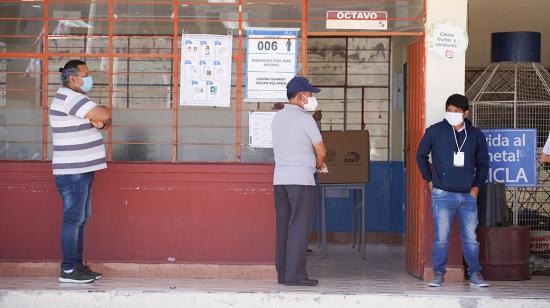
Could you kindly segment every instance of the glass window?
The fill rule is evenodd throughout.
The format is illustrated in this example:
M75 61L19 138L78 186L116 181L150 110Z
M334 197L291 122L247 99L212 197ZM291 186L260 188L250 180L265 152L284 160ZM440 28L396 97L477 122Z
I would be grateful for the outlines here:
M218 107L201 107L183 106L179 108L178 123L178 160L183 161L238 161L237 152L240 145L236 142L237 138L237 124L236 120L237 112L237 84L239 77L237 74L237 62L233 60L232 67L231 82L230 107L226 108ZM238 36L236 31L233 35L233 56L238 55ZM187 90L180 88L180 93ZM240 68L244 70L244 65ZM218 34L226 34L222 32Z
M179 26L183 32L193 34L200 34L204 33L213 34L223 34L232 33L233 31L237 32L239 28L239 20L238 5L235 3L217 3L213 1L207 1L213 4L195 4L191 3L181 4L178 8L178 20L180 21Z
M115 3L113 16L114 20L113 27L114 35L137 36L145 35L149 36L168 35L173 35L173 4L159 3L145 3L143 4L131 2Z
M389 86L390 38L347 37L349 38L319 38L309 38L308 51L308 72L313 84L323 89L317 96L319 100L319 105L318 109L322 110L321 130L325 131L336 130L369 130L371 146L371 160L388 160L389 148Z
M110 159L121 161L192 161L273 163L273 150L253 148L249 145L249 113L258 111L275 112L276 102L245 102L246 54L246 27L298 28L297 73L306 73L315 85L324 89L318 96L323 115L321 130L352 130L367 129L371 132L372 160L386 160L388 151L390 39L386 37L358 38L348 37L317 37L326 30L326 11L344 8L348 10L380 10L389 12L388 31L422 31L423 1L383 1L364 3L348 0L340 1L308 0L307 31L316 33L316 37L307 37L302 0L279 0L275 6L272 0L191 0L174 2L163 0L110 1L83 0L75 2L51 0L47 1L3 1L0 5L0 159L51 159L51 134L47 125L47 109L60 85L59 69L70 59L86 60L94 79L94 87L89 96L96 103L110 107L113 112L113 127L111 132L103 132ZM182 89L179 80L181 36L183 32L190 34L204 34L233 35L233 43L230 106L226 108L179 106L179 96L189 89ZM304 39L307 39L307 53L303 53Z
M69 2L60 2L50 1L48 9L49 14L48 33L52 38L62 38L74 36L79 36L83 38L91 38L95 36L109 36L109 6L108 2L84 1L71 3Z
M184 107L180 109L179 117L178 140L179 147L178 152L178 160L185 161L236 161L236 130L235 109L220 108L214 107Z
M0 159L36 160L42 159L42 138L43 132L42 121L41 94L42 62L38 59L18 59L0 58Z
M37 53L41 52L41 37L43 29L44 19L44 4L39 2L4 2L0 3L0 48L1 52L30 52Z

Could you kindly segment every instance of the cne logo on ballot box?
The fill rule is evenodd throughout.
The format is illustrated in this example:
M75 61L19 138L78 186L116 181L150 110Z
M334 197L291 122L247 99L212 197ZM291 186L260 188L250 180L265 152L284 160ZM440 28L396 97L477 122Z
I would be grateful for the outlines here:
M532 129L490 129L482 130L486 138L488 148L490 163L489 173L487 181L503 183L507 186L512 187L531 187L537 185L537 157L536 130Z

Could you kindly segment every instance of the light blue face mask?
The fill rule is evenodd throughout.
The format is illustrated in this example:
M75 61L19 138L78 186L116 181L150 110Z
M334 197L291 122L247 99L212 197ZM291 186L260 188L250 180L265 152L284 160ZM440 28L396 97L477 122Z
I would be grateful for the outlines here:
M82 86L80 87L83 92L87 93L92 89L93 85L93 80L91 76L88 76L83 78L83 82L84 82Z

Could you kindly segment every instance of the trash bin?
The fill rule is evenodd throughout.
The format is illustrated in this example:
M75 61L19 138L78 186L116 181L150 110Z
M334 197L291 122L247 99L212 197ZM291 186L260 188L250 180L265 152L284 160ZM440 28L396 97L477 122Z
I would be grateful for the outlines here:
M478 197L478 212L479 226L490 227L504 227L509 226L508 215L508 208L506 204L506 189L503 183L491 183L493 182L483 184Z
M477 232L478 240L480 244L480 249L479 260L482 267L482 273L485 279L492 281L509 281L530 280L529 263L530 247L529 238L530 236L528 227L514 226L512 227L478 227Z

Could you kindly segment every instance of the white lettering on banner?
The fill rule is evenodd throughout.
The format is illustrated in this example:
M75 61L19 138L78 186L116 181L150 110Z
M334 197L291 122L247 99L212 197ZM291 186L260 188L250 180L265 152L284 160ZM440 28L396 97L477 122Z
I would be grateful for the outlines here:
M367 19L365 20L373 19L377 19L379 15L375 12L371 12L353 11L339 11L336 15L338 19Z
M511 143L508 137L497 134L494 136L490 134L486 135L486 140L488 147L509 147L512 143L512 147L526 147L526 137L524 133L521 137L515 137ZM505 149L501 151L497 152L489 153L490 161L501 162L519 162L524 155L521 150L513 148L509 150Z
M500 162L519 162L521 159L520 150L516 150L513 152L509 152L505 150L501 151L503 152L489 153L489 157L491 161Z
M326 16L326 29L336 29L375 30L387 30L387 24L388 12L384 11L327 11Z
M489 168L488 181L503 183L508 186L517 187L526 187L535 186L537 182L536 139L536 130L528 129L488 129L483 130L488 148L489 164Z
M517 172L514 177L509 168L497 168L493 169L489 169L489 174L488 181L491 182L510 183L514 183L519 184L528 183L528 178L524 169L525 168L519 168Z
M490 169L489 180L497 182L523 183L527 183L527 177L524 168L519 168L514 176L511 172L508 168L504 168L500 168ZM520 137L514 137L511 143L509 138L500 134L493 135L487 134L486 140L489 147L508 147L511 145L514 147L525 147L526 143L524 134ZM519 149L515 148L511 148L510 150L505 149L501 151L489 153L489 159L493 162L520 162L523 155Z

